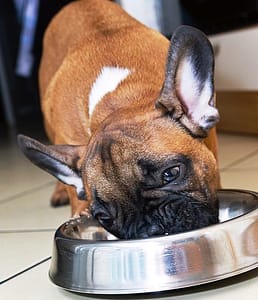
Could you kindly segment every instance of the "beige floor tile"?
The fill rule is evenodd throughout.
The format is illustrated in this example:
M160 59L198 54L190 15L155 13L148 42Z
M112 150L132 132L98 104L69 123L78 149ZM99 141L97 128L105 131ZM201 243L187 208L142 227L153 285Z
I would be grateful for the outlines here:
M258 150L258 138L254 136L234 135L220 133L218 134L219 150L219 162L220 168L223 168L244 157L248 154L256 150Z
M42 185L49 182L54 181L53 177L32 164L29 160L26 159L14 143L9 143L5 145L1 145L0 150L0 202L19 193L29 190Z
M51 262L48 261L29 271L3 284L0 288L1 299L8 300L14 300L18 299L25 300L75 300L80 299L82 300L91 299L93 298L69 292L62 289L56 286L50 282L48 275L49 267Z
M257 173L257 180L258 178L258 148L257 151L252 152L245 158L237 163L236 163L230 167L230 169L239 170L239 171L243 170L247 170L256 171Z
M50 232L36 232L4 233L0 233L0 243L1 247L0 264L0 281L1 281L31 266L45 258L50 256L52 252L52 248L54 233L54 231Z
M222 186L224 188L228 188L245 189L258 192L258 181L257 170L245 170L247 169L239 170L230 169L223 172L221 172L221 176Z
M54 185L52 185L29 193L6 202L0 204L0 230L15 230L54 229L56 228L70 218L70 206L65 206L54 208L50 206L49 202L50 196L53 190Z

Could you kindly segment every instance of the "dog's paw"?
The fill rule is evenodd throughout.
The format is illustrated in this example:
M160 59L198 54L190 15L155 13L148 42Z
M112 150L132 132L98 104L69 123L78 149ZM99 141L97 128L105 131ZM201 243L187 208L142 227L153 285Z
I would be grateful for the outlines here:
M70 201L69 202L69 197L66 189L64 185L63 184L58 182L50 200L51 206L56 207L62 206L64 205L68 205Z

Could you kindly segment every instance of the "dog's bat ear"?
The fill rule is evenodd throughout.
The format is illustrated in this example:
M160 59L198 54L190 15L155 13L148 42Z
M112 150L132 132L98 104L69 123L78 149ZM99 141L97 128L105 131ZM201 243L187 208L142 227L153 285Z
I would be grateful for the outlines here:
M156 107L161 109L170 114L173 119L178 121L191 132L193 136L205 137L210 129L219 121L219 115L215 105L214 80L214 58L212 46L207 38L202 32L195 28L188 26L180 26L174 33L171 39L166 68L165 79L160 95L156 103Z
M80 168L83 156L85 150L85 146L59 145L45 145L33 139L23 135L18 135L17 141L19 147L27 158L39 167L48 172L57 178L62 182L66 184L74 186L76 188L79 199L85 199L85 193L81 176L80 172Z

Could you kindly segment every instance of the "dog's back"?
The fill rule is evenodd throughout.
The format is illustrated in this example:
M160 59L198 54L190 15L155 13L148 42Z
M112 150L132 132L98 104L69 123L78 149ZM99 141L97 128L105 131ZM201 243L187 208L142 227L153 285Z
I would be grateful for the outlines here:
M103 66L116 66L129 68L133 71L126 83L130 94L126 95L123 89L123 102L119 105L126 105L126 100L130 106L132 98L136 98L141 93L141 101L145 101L143 95L145 94L146 100L157 98L164 79L164 74L167 52L169 43L167 39L157 32L146 27L126 14L117 4L104 0L87 0L73 2L61 10L51 22L45 34L43 54L40 69L40 87L42 108L46 127L50 139L55 143L72 143L81 142L90 127L88 115L88 96L94 82ZM56 132L66 132L66 136L57 136ZM99 121L94 118L96 124L106 116L102 116ZM72 120L73 128L68 128ZM53 128L54 124L58 124L58 128Z

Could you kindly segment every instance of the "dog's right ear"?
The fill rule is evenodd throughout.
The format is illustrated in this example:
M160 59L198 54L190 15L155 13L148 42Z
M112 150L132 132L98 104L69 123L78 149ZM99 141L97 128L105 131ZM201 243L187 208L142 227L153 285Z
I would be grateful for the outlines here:
M81 165L85 150L85 146L61 145L45 145L33 139L23 135L18 135L18 139L17 139L19 147L28 159L36 165L54 176L62 182L66 184L74 186L76 188L79 199L85 199L85 193L81 176Z

